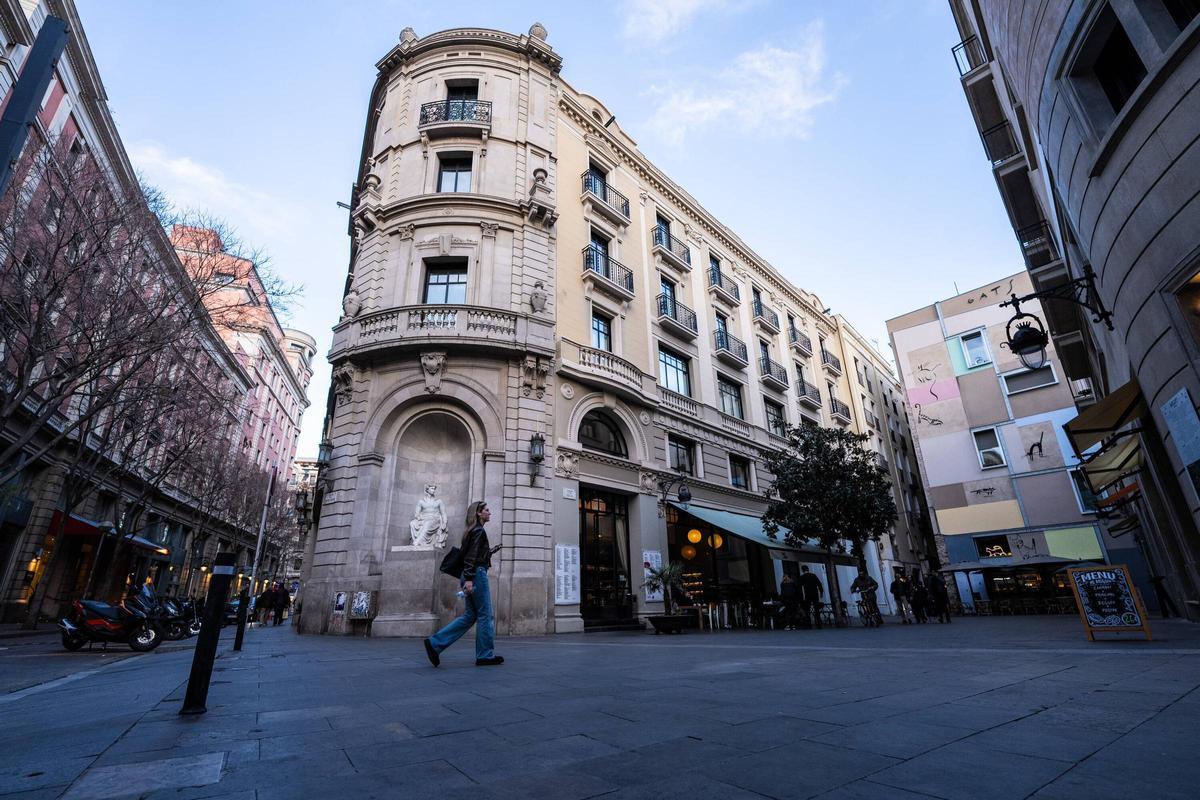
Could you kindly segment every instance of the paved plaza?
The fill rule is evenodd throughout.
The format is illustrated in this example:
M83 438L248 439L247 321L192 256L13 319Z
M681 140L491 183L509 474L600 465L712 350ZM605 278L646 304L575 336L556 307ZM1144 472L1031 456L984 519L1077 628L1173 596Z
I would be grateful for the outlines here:
M229 636L223 637L206 716L178 717L192 652L181 650L120 658L78 653L79 671L0 695L0 796L27 798L223 798L245 800L316 797L405 798L736 798L1193 798L1200 776L1194 741L1200 718L1200 627L1157 622L1155 641L1086 642L1076 617L956 619L954 624L794 632L689 633L675 638L642 634L588 634L498 641L508 662L500 668L476 668L467 640L445 652L440 669L429 666L419 641L301 637L288 627L249 631L245 651L233 654ZM0 642L0 672L38 646L51 658L58 643L51 637Z

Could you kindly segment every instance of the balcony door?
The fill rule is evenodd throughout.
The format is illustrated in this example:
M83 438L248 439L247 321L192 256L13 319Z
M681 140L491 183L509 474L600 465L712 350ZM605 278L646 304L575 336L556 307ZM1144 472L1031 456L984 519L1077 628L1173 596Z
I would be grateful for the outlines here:
M634 588L631 580L627 500L624 496L580 486L581 615L586 626L598 626L628 621L634 618Z

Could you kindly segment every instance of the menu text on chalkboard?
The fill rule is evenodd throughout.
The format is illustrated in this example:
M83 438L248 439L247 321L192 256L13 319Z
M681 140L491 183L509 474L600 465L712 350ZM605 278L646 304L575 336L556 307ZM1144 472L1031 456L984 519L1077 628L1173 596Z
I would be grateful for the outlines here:
M1150 638L1150 633L1145 611L1125 565L1071 568L1068 573L1083 623L1090 639L1094 639L1095 631L1122 631L1141 630Z

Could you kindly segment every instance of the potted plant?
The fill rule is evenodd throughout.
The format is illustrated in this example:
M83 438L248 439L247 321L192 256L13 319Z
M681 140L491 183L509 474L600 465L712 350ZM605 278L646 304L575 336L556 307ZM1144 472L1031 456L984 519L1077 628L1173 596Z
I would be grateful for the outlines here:
M676 613L675 591L683 592L683 565L675 561L654 569L647 561L644 566L647 571L643 587L652 592L662 592L666 614L647 617L657 633L681 633L689 620L689 616Z

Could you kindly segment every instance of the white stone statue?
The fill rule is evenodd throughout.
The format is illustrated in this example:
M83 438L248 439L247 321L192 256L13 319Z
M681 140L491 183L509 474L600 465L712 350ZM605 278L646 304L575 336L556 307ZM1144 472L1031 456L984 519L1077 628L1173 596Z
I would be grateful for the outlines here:
M425 496L418 501L413 518L410 523L411 544L415 546L431 546L440 549L446 547L448 533L447 528L447 514L442 500L436 497L437 485L429 482L424 488Z

